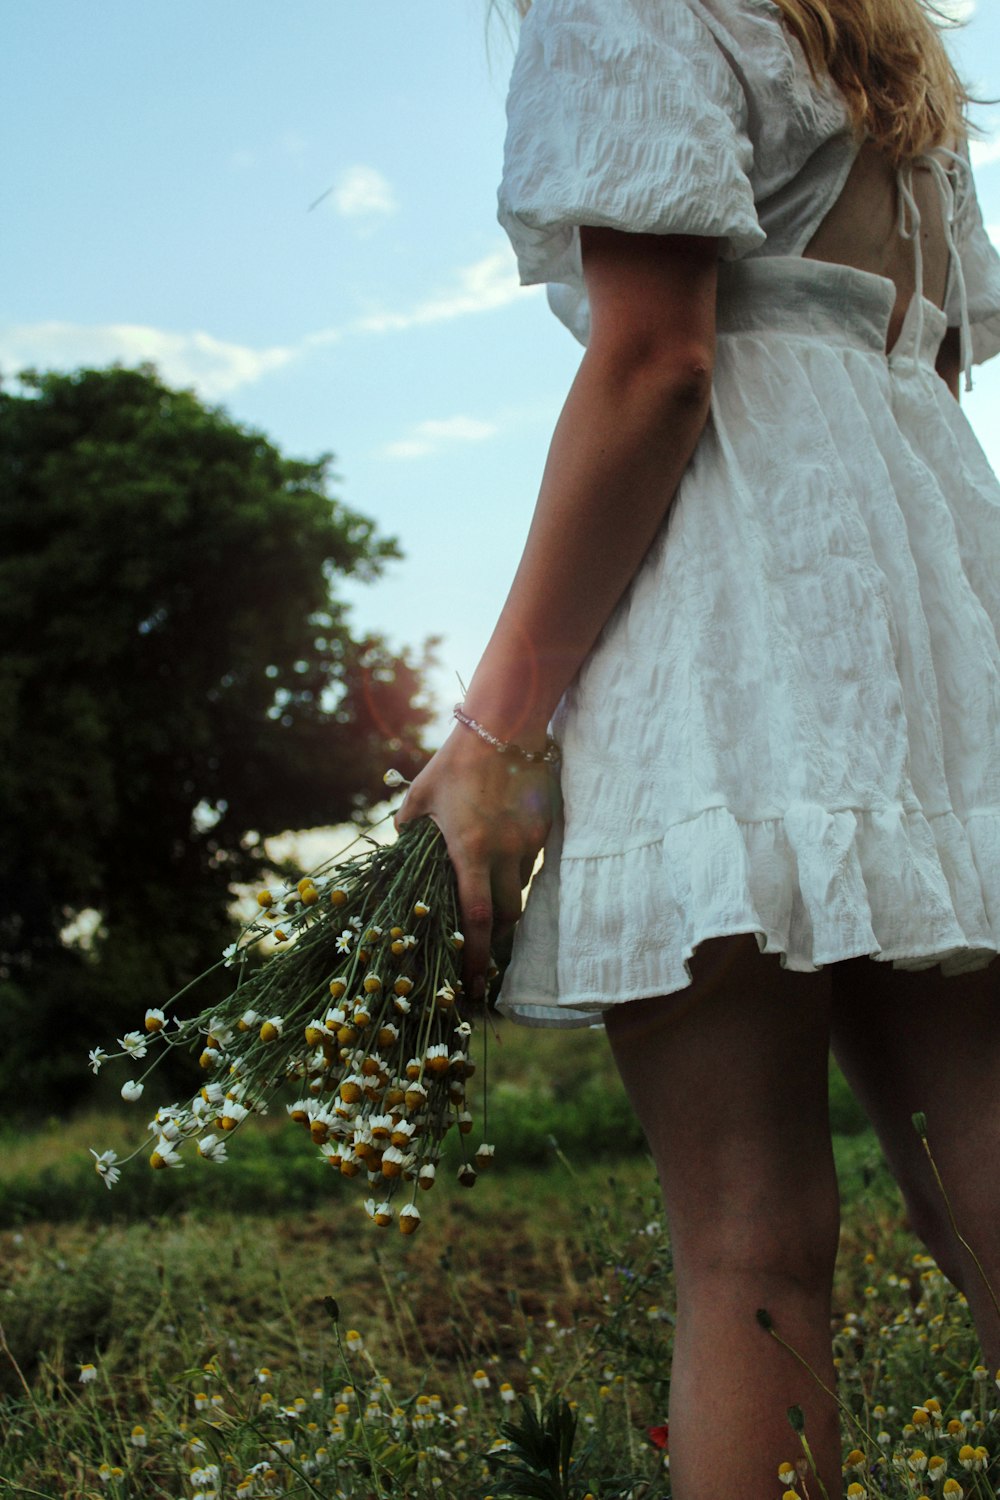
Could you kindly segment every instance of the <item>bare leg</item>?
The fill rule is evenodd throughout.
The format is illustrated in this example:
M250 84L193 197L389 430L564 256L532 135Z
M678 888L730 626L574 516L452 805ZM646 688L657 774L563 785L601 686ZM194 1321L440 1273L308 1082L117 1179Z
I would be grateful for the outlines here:
M694 983L676 995L622 1005L604 1014L612 1051L656 1162L668 1217L677 1280L678 1310L669 1414L672 1486L676 1500L717 1500L721 1496L769 1500L779 1494L778 1465L802 1456L786 1415L795 1403L805 1412L807 1436L831 1500L843 1493L837 1407L797 1361L758 1325L756 1310L767 1308L777 1329L831 1388L836 1384L831 1355L830 1301L839 1225L839 1200L828 1124L829 972L801 974L781 969L777 956L760 954L753 934L704 942L691 960Z
M996 1294L1000 1294L1000 966L945 979L938 968L910 973L863 957L832 966L832 1040L839 1063L876 1128L887 1159L902 1190L913 1225L944 1272L967 1296L986 1362L994 1372L1000 1365L1000 1324L994 1304L970 1258L953 1234L945 1205L911 1121L915 1111L926 1113L929 1139L962 1235L973 1247Z

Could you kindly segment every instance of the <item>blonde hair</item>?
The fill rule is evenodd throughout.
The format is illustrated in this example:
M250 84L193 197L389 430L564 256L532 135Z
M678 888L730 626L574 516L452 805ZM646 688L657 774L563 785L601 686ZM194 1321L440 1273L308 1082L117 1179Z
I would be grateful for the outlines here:
M895 166L939 145L955 149L969 132L966 114L971 98L955 71L938 29L947 19L929 0L774 0L788 28L801 45L814 78L827 74L843 93L856 132L879 146ZM514 0L522 18L530 8L531 0Z
M959 78L942 41L938 23L945 19L928 0L774 0L784 17L787 26L800 43L815 78L826 72L843 94L856 131L879 146L894 165L940 145L955 149L968 133L966 113L971 98Z

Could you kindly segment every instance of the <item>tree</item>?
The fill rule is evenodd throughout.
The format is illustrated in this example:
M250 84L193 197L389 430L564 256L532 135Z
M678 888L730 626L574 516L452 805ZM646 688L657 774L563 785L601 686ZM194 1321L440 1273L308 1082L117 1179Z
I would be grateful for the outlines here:
M421 663L393 654L379 636L356 640L334 591L338 577L374 578L399 549L367 520L329 495L331 456L308 462L285 457L261 434L161 382L152 366L22 375L20 394L0 388L0 622L6 649L0 670L0 996L7 1022L0 1080L29 1080L30 1093L81 1077L81 1048L126 1025L216 959L228 935L231 886L260 878L268 835L358 818L384 794L380 777L390 762L411 776L423 761L419 735L429 716L422 697ZM88 951L65 941L67 926L84 909L100 913L100 928Z

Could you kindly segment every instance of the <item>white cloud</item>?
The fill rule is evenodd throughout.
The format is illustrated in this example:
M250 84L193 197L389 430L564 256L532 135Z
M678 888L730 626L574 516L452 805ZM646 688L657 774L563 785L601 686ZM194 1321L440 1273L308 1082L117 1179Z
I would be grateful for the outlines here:
M203 398L215 400L289 363L298 353L293 347L275 347L263 350L224 341L204 332L177 333L142 325L126 324L88 325L58 322L10 326L0 331L0 367L10 374L27 367L62 369L118 363L133 365L147 361L155 364L167 384L195 387Z
M525 293L519 283L515 261L509 249L498 249L469 266L460 269L457 274L457 284L451 289L419 303L408 312L372 314L360 319L355 326L363 332L384 332L401 330L442 321L503 306Z
M391 185L387 179L373 167L357 165L348 169L340 178L332 190L332 198L335 209L343 217L361 219L388 215L396 211L397 206Z
M302 336L294 344L261 349L220 339L206 331L177 332L139 324L82 324L54 321L0 327L0 371L10 376L25 368L57 369L151 362L169 385L195 388L205 400L218 400L317 349L339 343L346 334L397 331L435 323L504 306L521 293L511 253L503 248L458 271L452 289L419 303L408 312L374 314L341 328L330 327ZM447 441L474 441L493 433L474 423L466 428L430 425L402 442L419 444L420 454ZM395 451L392 456L415 456L413 449Z
M407 437L388 444L382 449L383 456L394 459L408 459L427 456L457 443L481 442L495 435L498 429L495 423L460 415L445 419L429 419L411 426Z

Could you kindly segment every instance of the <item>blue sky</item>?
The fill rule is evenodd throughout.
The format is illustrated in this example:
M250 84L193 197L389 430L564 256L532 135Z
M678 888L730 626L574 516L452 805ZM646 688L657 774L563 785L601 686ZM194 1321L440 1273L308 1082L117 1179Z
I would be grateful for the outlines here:
M6 227L0 251L4 320L0 325L0 370L153 360L170 383L191 386L298 457L335 452L339 495L400 539L405 555L377 586L350 590L358 628L382 629L396 645L444 636L435 688L443 711L456 698L455 673L468 679L500 608L528 525L550 434L581 350L547 310L540 289L518 289L512 254L494 216L512 46L495 24L487 46L486 0L177 0L33 0L4 7L0 22L6 81L0 105L0 164ZM995 0L978 0L952 46L963 73L978 92L1000 97L1000 9ZM975 152L984 213L1000 245L1000 107L978 112L992 137ZM1000 369L986 368L965 405L996 467L1000 467Z

